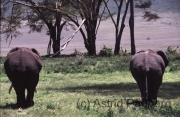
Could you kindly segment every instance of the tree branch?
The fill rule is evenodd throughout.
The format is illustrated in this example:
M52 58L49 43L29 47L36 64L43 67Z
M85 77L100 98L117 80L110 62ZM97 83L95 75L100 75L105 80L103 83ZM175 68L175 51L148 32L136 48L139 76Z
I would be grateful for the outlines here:
M97 32L99 28L103 14L104 14L106 6L105 6L101 15L99 19L98 25L97 26L95 34L97 34ZM108 1L110 0L107 0L106 4ZM103 0L103 1L104 1L105 0Z
M84 23L86 19L84 19L81 24L78 28L72 35L72 36L68 38L67 42L65 42L61 47L63 48L54 54L49 57L52 57L56 55L60 52L64 50L67 46L68 44L79 30Z
M113 23L115 26L116 28L117 26L111 14L109 7L108 7L106 2L104 1L106 0L103 0L104 3L107 9L112 21L113 21Z
M44 6L40 6L36 4L36 3L31 0L27 0L33 5L31 5L24 3L23 3L19 1L13 0L9 0L13 3L15 3L23 5L29 7L35 8L39 8L48 10L52 12L55 12L66 13L61 10L59 9L52 9Z

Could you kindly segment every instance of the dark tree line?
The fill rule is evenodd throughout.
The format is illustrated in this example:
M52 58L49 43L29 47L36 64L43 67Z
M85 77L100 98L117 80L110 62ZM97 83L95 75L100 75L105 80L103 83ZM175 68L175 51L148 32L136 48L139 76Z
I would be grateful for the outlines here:
M1 34L5 35L5 39L16 37L21 33L16 30L21 27L21 21L26 20L27 24L30 28L30 33L35 31L40 32L44 29L47 29L47 33L50 38L47 51L47 54L50 54L51 46L53 50L53 53L57 53L61 49L62 29L66 27L66 26L70 26L74 29L80 25L79 21L86 19L84 23L84 28L80 28L79 32L80 31L84 40L84 45L87 50L89 55L96 55L96 40L97 40L96 36L98 32L98 29L102 20L108 15L106 14L105 16L105 10L107 10L110 18L111 18L115 27L115 45L114 54L119 54L120 48L121 38L125 24L124 24L129 6L130 6L130 16L129 20L131 44L131 52L133 55L136 51L135 47L134 30L134 5L133 0L113 0L117 6L117 13L112 13L108 6L109 0L39 0L39 2L36 0L1 0L2 5L1 6ZM122 18L120 16L123 3L125 6L125 11ZM117 14L117 19L114 19L113 14ZM5 14L9 11L8 15ZM10 4L13 7L9 7Z

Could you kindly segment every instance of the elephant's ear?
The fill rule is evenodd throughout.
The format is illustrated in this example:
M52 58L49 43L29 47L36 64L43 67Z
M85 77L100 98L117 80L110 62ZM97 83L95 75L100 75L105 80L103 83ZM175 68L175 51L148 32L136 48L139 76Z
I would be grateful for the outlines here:
M165 52L161 51L157 51L157 54L161 56L163 58L165 65L165 67L168 65L169 61Z
M8 55L18 50L20 48L18 47L14 47L16 48L12 48L7 55Z
M38 51L34 48L31 48L32 52L36 54L40 57L40 55Z
M145 52L145 50L141 50L137 52L136 51L136 55L138 53Z
M14 47L16 48L13 48L8 52L11 53L16 51L20 48L18 47Z

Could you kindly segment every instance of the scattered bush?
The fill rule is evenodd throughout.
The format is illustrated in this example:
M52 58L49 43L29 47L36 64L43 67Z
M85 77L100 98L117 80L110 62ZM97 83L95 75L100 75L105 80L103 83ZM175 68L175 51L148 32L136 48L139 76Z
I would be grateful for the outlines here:
M55 105L51 103L50 103L48 104L47 104L46 108L49 109L53 109L54 110L55 109Z
M64 73L62 74L71 73L83 73L100 74L112 72L119 71L129 70L129 62L131 58L131 55L125 55L123 56L103 57L97 57L99 56L94 57L82 56L77 56L65 58L50 58L45 62L43 62L43 70L46 72L43 72L49 74L54 73Z
M102 49L100 51L98 55L101 56L112 56L113 54L112 49L107 47L104 45Z
M83 64L85 62L84 55L82 54L77 54L76 57L76 64L79 65Z
M169 54L177 54L179 52L177 52L179 47L177 47L174 49L170 46L168 46L167 50L166 48L166 53Z
M173 71L180 70L180 53L178 53L178 51L179 47L174 48L174 49L170 46L169 46L166 51L167 57L168 55L169 61L170 61L168 67L169 65L169 71Z

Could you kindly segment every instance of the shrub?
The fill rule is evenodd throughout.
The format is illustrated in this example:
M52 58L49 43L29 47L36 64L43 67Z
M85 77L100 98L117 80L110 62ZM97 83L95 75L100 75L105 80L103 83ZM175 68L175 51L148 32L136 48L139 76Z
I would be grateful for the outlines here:
M104 45L102 49L100 51L98 55L103 56L112 56L113 54L112 49L110 48L108 48Z
M173 71L180 70L180 53L178 53L179 51L178 52L179 48L178 50L179 47L177 47L174 49L170 46L169 46L166 51L167 55L169 59L169 62L170 60L168 67L169 65L169 70L167 71Z
M77 55L76 56L76 64L79 65L83 64L85 61L83 54L79 54Z
M170 46L168 46L167 50L166 48L166 53L169 54L177 54L179 52L177 52L179 47L177 47L174 49Z
M54 110L56 108L54 104L50 103L48 104L47 104L46 108L49 109L53 109Z

